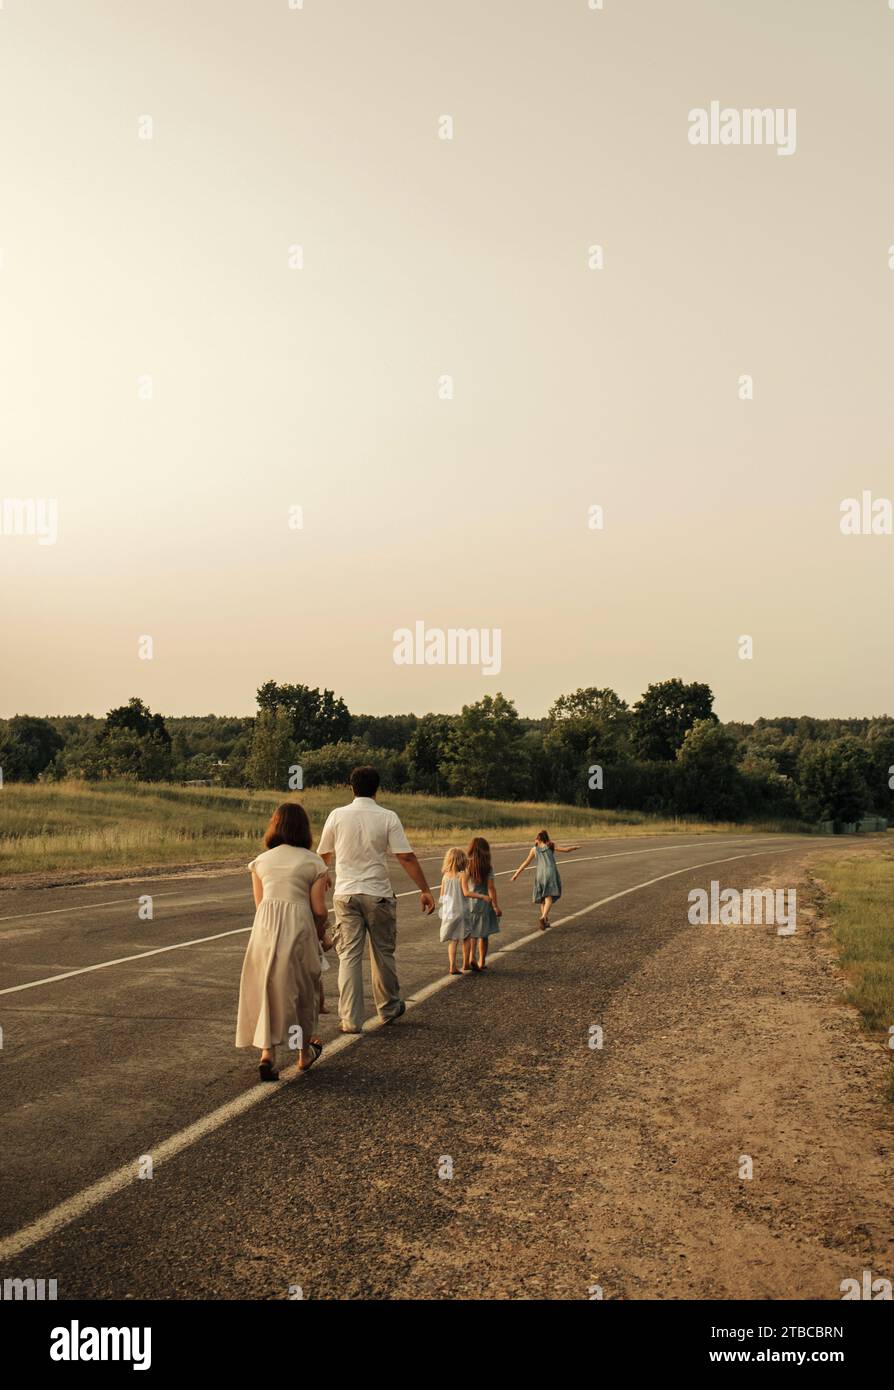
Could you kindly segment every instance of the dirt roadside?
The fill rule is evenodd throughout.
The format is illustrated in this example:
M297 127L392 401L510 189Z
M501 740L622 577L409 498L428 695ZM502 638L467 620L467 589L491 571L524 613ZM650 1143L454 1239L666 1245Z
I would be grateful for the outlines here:
M843 1278L894 1277L894 1204L891 1197L894 1115L883 1097L889 1060L883 1048L864 1033L856 1012L842 1002L846 985L822 911L821 854L806 854L764 884L798 888L798 929L794 937L779 938L773 927L706 928L679 933L633 977L602 1020L605 1043L594 1064L605 1067L598 1089L583 1078L584 1058L553 1068L554 1084L547 1112L530 1115L500 1143L484 1176L464 1198L470 1223L486 1209L506 1233L505 1261L497 1244L462 1256L463 1276L469 1288L488 1287L490 1297L513 1296L521 1286L541 1285L544 1297L584 1297L598 1284L605 1299L840 1299ZM424 1297L458 1261L456 1245L448 1238L412 1252L405 1292ZM753 1178L739 1178L744 1155L753 1161ZM525 1244L510 1237L523 1215ZM724 931L722 951L714 933Z

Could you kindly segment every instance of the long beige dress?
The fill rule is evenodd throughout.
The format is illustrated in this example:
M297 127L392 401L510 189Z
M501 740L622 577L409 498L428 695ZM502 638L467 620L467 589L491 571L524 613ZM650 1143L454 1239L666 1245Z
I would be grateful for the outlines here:
M323 860L311 851L284 844L261 853L248 867L257 874L263 884L263 898L258 905L242 968L236 1035L236 1047L271 1048L281 1044L306 1047L317 1031L320 954L309 894L312 883L329 872ZM303 1032L289 1034L296 1024Z

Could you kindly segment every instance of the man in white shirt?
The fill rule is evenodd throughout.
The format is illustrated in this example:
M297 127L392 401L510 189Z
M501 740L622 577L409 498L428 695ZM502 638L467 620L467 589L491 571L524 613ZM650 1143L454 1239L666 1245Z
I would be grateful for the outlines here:
M375 799L380 783L378 771L366 765L353 770L350 780L354 796L352 804L333 809L324 826L316 851L328 865L335 858L336 879L334 893L335 927L332 934L339 959L339 1008L342 1033L361 1033L363 1018L363 959L365 940L369 938L372 986L377 1012L384 1023L391 1023L405 1012L406 1007L400 993L394 956L396 943L396 902L387 867L387 854L392 853L420 890L420 903L426 914L433 912L435 904L426 879L396 813L378 805Z

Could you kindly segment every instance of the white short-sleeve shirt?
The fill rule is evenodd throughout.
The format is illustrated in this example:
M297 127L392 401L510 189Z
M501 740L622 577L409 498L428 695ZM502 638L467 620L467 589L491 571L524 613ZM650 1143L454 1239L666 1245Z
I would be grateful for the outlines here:
M397 813L378 805L372 797L356 797L351 804L334 809L326 820L317 848L319 854L334 853L336 871L335 896L366 894L377 897L394 897L387 866L387 855L413 852Z

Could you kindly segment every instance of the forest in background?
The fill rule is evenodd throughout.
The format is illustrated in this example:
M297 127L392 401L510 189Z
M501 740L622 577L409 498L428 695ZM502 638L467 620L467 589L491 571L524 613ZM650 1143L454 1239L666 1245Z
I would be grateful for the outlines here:
M557 698L544 719L524 718L502 692L464 706L459 714L354 715L333 691L268 681L258 689L256 716L161 716L136 697L104 716L17 716L0 722L0 765L4 781L125 779L290 790L302 786L343 785L354 765L373 763L389 791L537 801L723 820L775 819L849 824L869 815L888 817L894 780L894 717L819 719L808 715L757 719L754 724L718 721L709 685L675 678L651 684L632 706L607 687L587 687Z

